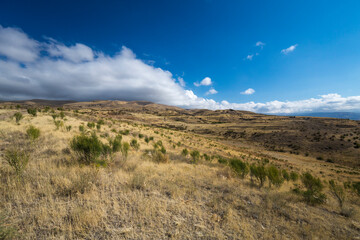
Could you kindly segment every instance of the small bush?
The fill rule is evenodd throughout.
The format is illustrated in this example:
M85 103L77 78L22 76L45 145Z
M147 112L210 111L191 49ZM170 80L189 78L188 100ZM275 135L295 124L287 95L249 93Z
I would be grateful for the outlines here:
M33 116L37 116L37 111L34 107L34 109L30 108L28 109L27 110L28 114L32 115Z
M19 112L15 113L13 116L15 119L17 124L18 123L19 125L20 120L23 119L23 115Z
M61 111L59 115L61 119L64 119L65 115L63 111Z
M246 163L238 159L230 159L229 162L229 166L242 178L243 178L249 173L249 169Z
M290 180L290 176L288 172L284 169L282 171L282 176L284 180L289 181Z
M87 126L92 129L93 128L95 128L95 123L93 122L89 122L88 121Z
M210 161L211 159L209 155L205 154L203 154L203 158L207 161Z
M269 180L269 184L271 187L271 183L272 184L278 187L283 183L283 179L279 170L274 166L272 165L267 168L267 176Z
M160 151L156 150L154 150L152 154L152 158L154 162L159 163L167 163L169 160L168 156L164 153Z
M51 115L54 121L56 121L56 118L60 115L54 114Z
M302 175L301 179L306 189L307 190L302 192L302 195L307 203L311 205L315 205L324 203L326 200L326 195L322 193L323 188L323 184L322 184L320 179L318 178L313 177L309 172L307 172Z
M66 125L66 129L69 133L71 131L72 127L71 125L67 126Z
M17 148L10 148L12 149L7 149L5 152L4 158L9 165L14 171L17 176L21 177L28 163L30 156L29 152L25 150Z
M55 127L56 125L56 130L59 130L60 126L62 129L64 126L64 122L60 120L56 120L55 122L54 120Z
M186 148L182 150L181 155L185 156L186 157L189 153L188 148L187 150Z
M137 141L136 139L132 139L130 143L130 146L137 151L140 147L140 145Z
M122 145L121 143L122 137L123 136L119 135L114 138L115 139L110 140L110 145L112 149L112 152L117 152L121 151Z
M250 167L250 170L251 176L255 177L259 182L261 184L258 186L262 187L266 179L267 175L266 169L265 168L262 164L258 166L254 164L253 163Z
M129 135L130 133L131 132L127 129L125 130L120 130L119 133L123 135Z
M31 125L26 131L27 137L31 140L33 141L37 139L40 135L40 129L37 128Z
M144 135L140 133L139 135L138 133L138 136L140 139L144 137Z
M78 155L78 159L80 163L87 164L96 163L99 157L103 154L104 154L104 147L102 143L95 134L90 135L92 136L87 136L83 134L82 134L78 136L74 136L70 143L70 146L73 151Z
M200 159L200 155L199 151L195 150L194 150L190 152L190 156L192 157L192 163L196 164L199 160Z
M79 131L82 132L86 131L85 130L85 129L84 125L80 125L79 127Z
M360 182L356 182L352 184L352 187L357 194L360 195Z
M127 158L129 149L130 149L130 146L128 142L124 142L122 145L121 151L123 156L123 157Z
M295 172L294 171L290 172L290 179L295 182L296 181L299 179L299 175Z
M146 136L144 140L147 144L150 142L150 139Z

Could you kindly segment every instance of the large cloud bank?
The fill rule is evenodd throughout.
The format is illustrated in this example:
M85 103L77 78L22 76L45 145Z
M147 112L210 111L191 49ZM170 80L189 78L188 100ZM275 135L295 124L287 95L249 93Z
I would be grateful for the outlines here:
M5 28L0 25L0 99L29 99L34 98L57 99L90 100L96 99L145 100L165 104L191 108L226 109L231 108L266 113L285 113L315 111L347 111L360 110L360 96L356 96L344 98L337 94L330 94L306 100L282 102L274 101L263 103L248 102L244 103L230 103L226 101L217 102L212 99L208 99L196 96L193 91L185 89L184 81L176 80L170 72L150 65L137 58L131 50L125 47L119 52L113 56L109 56L101 52L97 52L85 45L80 43L71 46L67 46L53 39L48 38L42 41L38 41L31 38L20 29L9 27Z

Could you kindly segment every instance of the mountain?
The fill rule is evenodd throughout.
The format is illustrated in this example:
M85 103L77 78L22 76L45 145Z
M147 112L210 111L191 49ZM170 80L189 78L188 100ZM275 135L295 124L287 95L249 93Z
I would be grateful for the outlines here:
M310 112L306 113L303 113L287 114L287 116L304 116L317 117L336 118L345 119L356 120L360 120L360 113L354 112Z

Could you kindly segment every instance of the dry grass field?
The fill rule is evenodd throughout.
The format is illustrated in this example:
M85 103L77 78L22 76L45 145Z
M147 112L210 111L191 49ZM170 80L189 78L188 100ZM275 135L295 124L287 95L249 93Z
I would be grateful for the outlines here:
M247 112L231 111L188 110L143 102L102 101L85 103L33 101L35 102L0 103L0 239L360 239L360 149L356 148L360 135L360 123L355 121L298 117L293 118L261 115ZM77 137L91 138L95 133L103 149L102 153L85 163L73 143ZM121 138L120 148L114 151L116 138ZM42 109L33 116L27 109ZM40 130L40 134L29 131L30 126ZM21 113L23 118L16 122L15 113ZM9 159L18 160L17 164L10 164ZM265 171L261 185L261 169Z

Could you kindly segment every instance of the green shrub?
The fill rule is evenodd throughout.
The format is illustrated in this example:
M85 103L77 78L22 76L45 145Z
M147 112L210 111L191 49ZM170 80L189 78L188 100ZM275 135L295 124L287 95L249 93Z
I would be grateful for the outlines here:
M307 203L311 205L321 204L325 202L326 200L326 195L322 193L323 188L323 184L322 184L320 179L318 178L313 177L309 172L307 172L302 175L301 179L306 189L307 190L302 192L302 195Z
M34 109L30 108L28 109L27 110L28 114L32 115L33 116L37 116L37 111L34 107Z
M56 120L56 118L60 115L54 114L51 115L54 121Z
M96 124L96 127L99 132L101 129L101 125L100 124ZM116 132L116 131L115 130L115 132Z
M203 158L207 161L210 161L211 159L209 155L205 154L203 154Z
M88 121L87 126L92 129L93 128L95 128L95 123L93 122L89 122Z
M183 149L181 154L186 157L189 153L188 149L184 148L186 149Z
M130 147L129 143L125 142L122 144L122 146L121 151L123 156L126 158L127 158L129 149L130 149Z
M85 130L85 129L84 125L79 125L79 130L80 132L84 132Z
M85 134L77 135L79 136L74 136L70 143L70 146L73 151L78 155L78 159L80 163L87 164L96 163L100 156L105 153L104 150L104 146L103 144L94 133L90 136L86 136Z
M130 133L131 132L127 129L125 130L120 130L119 133L123 135L129 135Z
M65 115L63 111L61 111L59 115L61 119L64 119Z
M267 176L269 180L269 187L272 184L278 187L283 183L283 179L280 172L277 167L276 167L272 165L267 168Z
M192 157L192 163L196 164L199 160L200 159L200 155L199 151L195 150L194 150L190 152L190 156Z
M130 145L133 149L138 150L140 148L140 144L138 143L136 139L132 139L130 143Z
M352 184L352 186L355 191L359 196L360 194L360 182L356 182Z
M220 156L217 156L219 164L220 163L221 164L226 164L224 165L228 164L228 159L224 158Z
M19 125L20 120L23 119L23 115L19 112L15 113L13 116L15 119L17 124L18 123Z
M66 125L66 129L69 133L71 131L72 127L71 125L67 126Z
M50 107L49 106L45 106L45 109L44 107L43 112L47 113L50 109Z
M14 147L6 150L4 156L4 158L9 165L14 171L17 176L21 177L28 163L30 156L29 152L25 150L18 148Z
M37 139L40 135L40 129L37 128L31 125L26 131L27 136L29 139L33 141Z
M104 125L105 123L103 119L101 119L97 121L97 124L100 125Z
M147 144L150 142L150 139L146 136L144 140Z
M242 178L243 178L249 173L249 169L246 163L242 161L239 159L230 159L229 162L229 166Z
M138 136L140 139L144 137L144 135L140 133L139 132Z
M255 177L259 182L261 184L258 186L262 187L266 179L267 175L267 174L266 170L263 164L256 166L258 165L253 164L252 166L251 164L250 171L251 175Z
M282 176L284 180L289 181L290 180L290 176L288 172L284 169L282 171Z
M56 120L58 121L54 121L55 127L56 125L56 130L59 130L60 126L61 128L64 127L64 122L60 120Z
M291 172L290 173L290 179L295 182L296 181L300 178L299 177L298 173L297 173L293 171Z
M122 137L123 136L119 135L114 138L115 139L110 140L110 145L112 149L112 152L117 152L121 151L122 145L121 146Z

